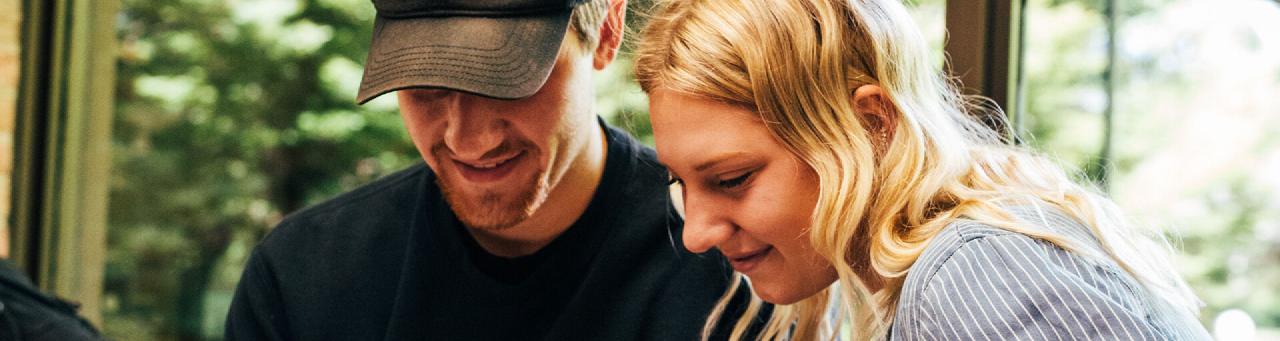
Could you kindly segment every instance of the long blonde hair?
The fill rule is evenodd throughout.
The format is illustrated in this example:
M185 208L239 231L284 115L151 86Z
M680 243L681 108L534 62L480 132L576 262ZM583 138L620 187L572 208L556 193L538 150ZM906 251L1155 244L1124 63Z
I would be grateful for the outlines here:
M1002 134L980 123L975 117L1001 113L959 93L956 86L937 69L922 36L899 0L659 0L636 49L636 76L646 93L661 88L737 105L758 113L776 139L813 169L819 180L819 194L809 230L813 249L834 264L840 284L792 305L777 305L759 338L809 340L834 336L845 323L855 339L881 338L889 327L908 271L935 235L957 219L970 219L1037 238L1092 259L1110 259L1132 275L1149 293L1184 315L1194 315L1200 304L1169 263L1170 247L1159 234L1132 226L1111 201L1091 187L1079 185L1055 163L1020 148L1002 143ZM887 141L876 141L867 128L876 125L854 111L853 90L868 83L881 86L897 119ZM1092 242L1017 221L1007 207L1029 204L1055 209L1086 225L1099 247L1087 247ZM748 310L734 325L732 338L741 339L762 306L754 294ZM709 318L702 337L707 338L738 286L731 287ZM883 278L882 288L874 293L859 279L858 272L870 272ZM838 311L837 326L826 316L829 307Z

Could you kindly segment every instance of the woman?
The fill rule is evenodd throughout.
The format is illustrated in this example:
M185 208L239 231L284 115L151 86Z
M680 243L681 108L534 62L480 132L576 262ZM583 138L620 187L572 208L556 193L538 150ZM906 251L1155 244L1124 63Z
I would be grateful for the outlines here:
M1199 302L1169 264L1169 249L1164 241L1127 224L1110 200L1076 183L1053 163L1022 149L1001 143L1001 135L973 118L989 112L962 97L935 67L923 39L900 2L893 0L673 0L660 3L637 48L636 75L648 95L658 154L682 189L686 247L697 253L716 248L749 280L756 299L734 327L735 340L745 334L764 300L777 305L760 335L765 339L813 340L833 337L914 339L1208 339L1195 317ZM724 301L708 320L707 332L724 312Z

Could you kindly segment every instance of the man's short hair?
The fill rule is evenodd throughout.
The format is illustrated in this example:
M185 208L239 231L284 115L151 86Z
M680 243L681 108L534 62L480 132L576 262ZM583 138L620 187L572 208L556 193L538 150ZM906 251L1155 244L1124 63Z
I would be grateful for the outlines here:
M570 31L574 33L583 51L592 51L598 46L599 42L600 27L607 16L610 0L590 0L589 2L583 3L575 8L570 16L569 27Z

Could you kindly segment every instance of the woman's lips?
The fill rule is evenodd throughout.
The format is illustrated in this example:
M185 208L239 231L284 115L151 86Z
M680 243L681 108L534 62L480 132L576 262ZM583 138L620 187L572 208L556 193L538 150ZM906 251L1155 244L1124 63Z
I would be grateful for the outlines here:
M479 183L493 182L503 179L512 172L520 162L524 160L527 153L523 151L509 157L502 159L498 159L486 160L482 162L464 162L456 160L452 160L461 175L469 181Z
M731 265L737 272L746 273L757 267L773 249L772 247L766 247L758 250L731 255L726 255Z

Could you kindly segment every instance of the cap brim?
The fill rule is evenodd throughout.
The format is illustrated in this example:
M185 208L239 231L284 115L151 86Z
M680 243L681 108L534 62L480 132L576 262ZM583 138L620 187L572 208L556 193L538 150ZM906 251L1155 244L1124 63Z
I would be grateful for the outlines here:
M440 17L397 19L377 18L371 46L356 102L362 104L380 95L401 89L425 87L453 89L495 98L512 99L528 97L537 92L549 76L568 26L569 12L543 15L497 18L475 17Z

